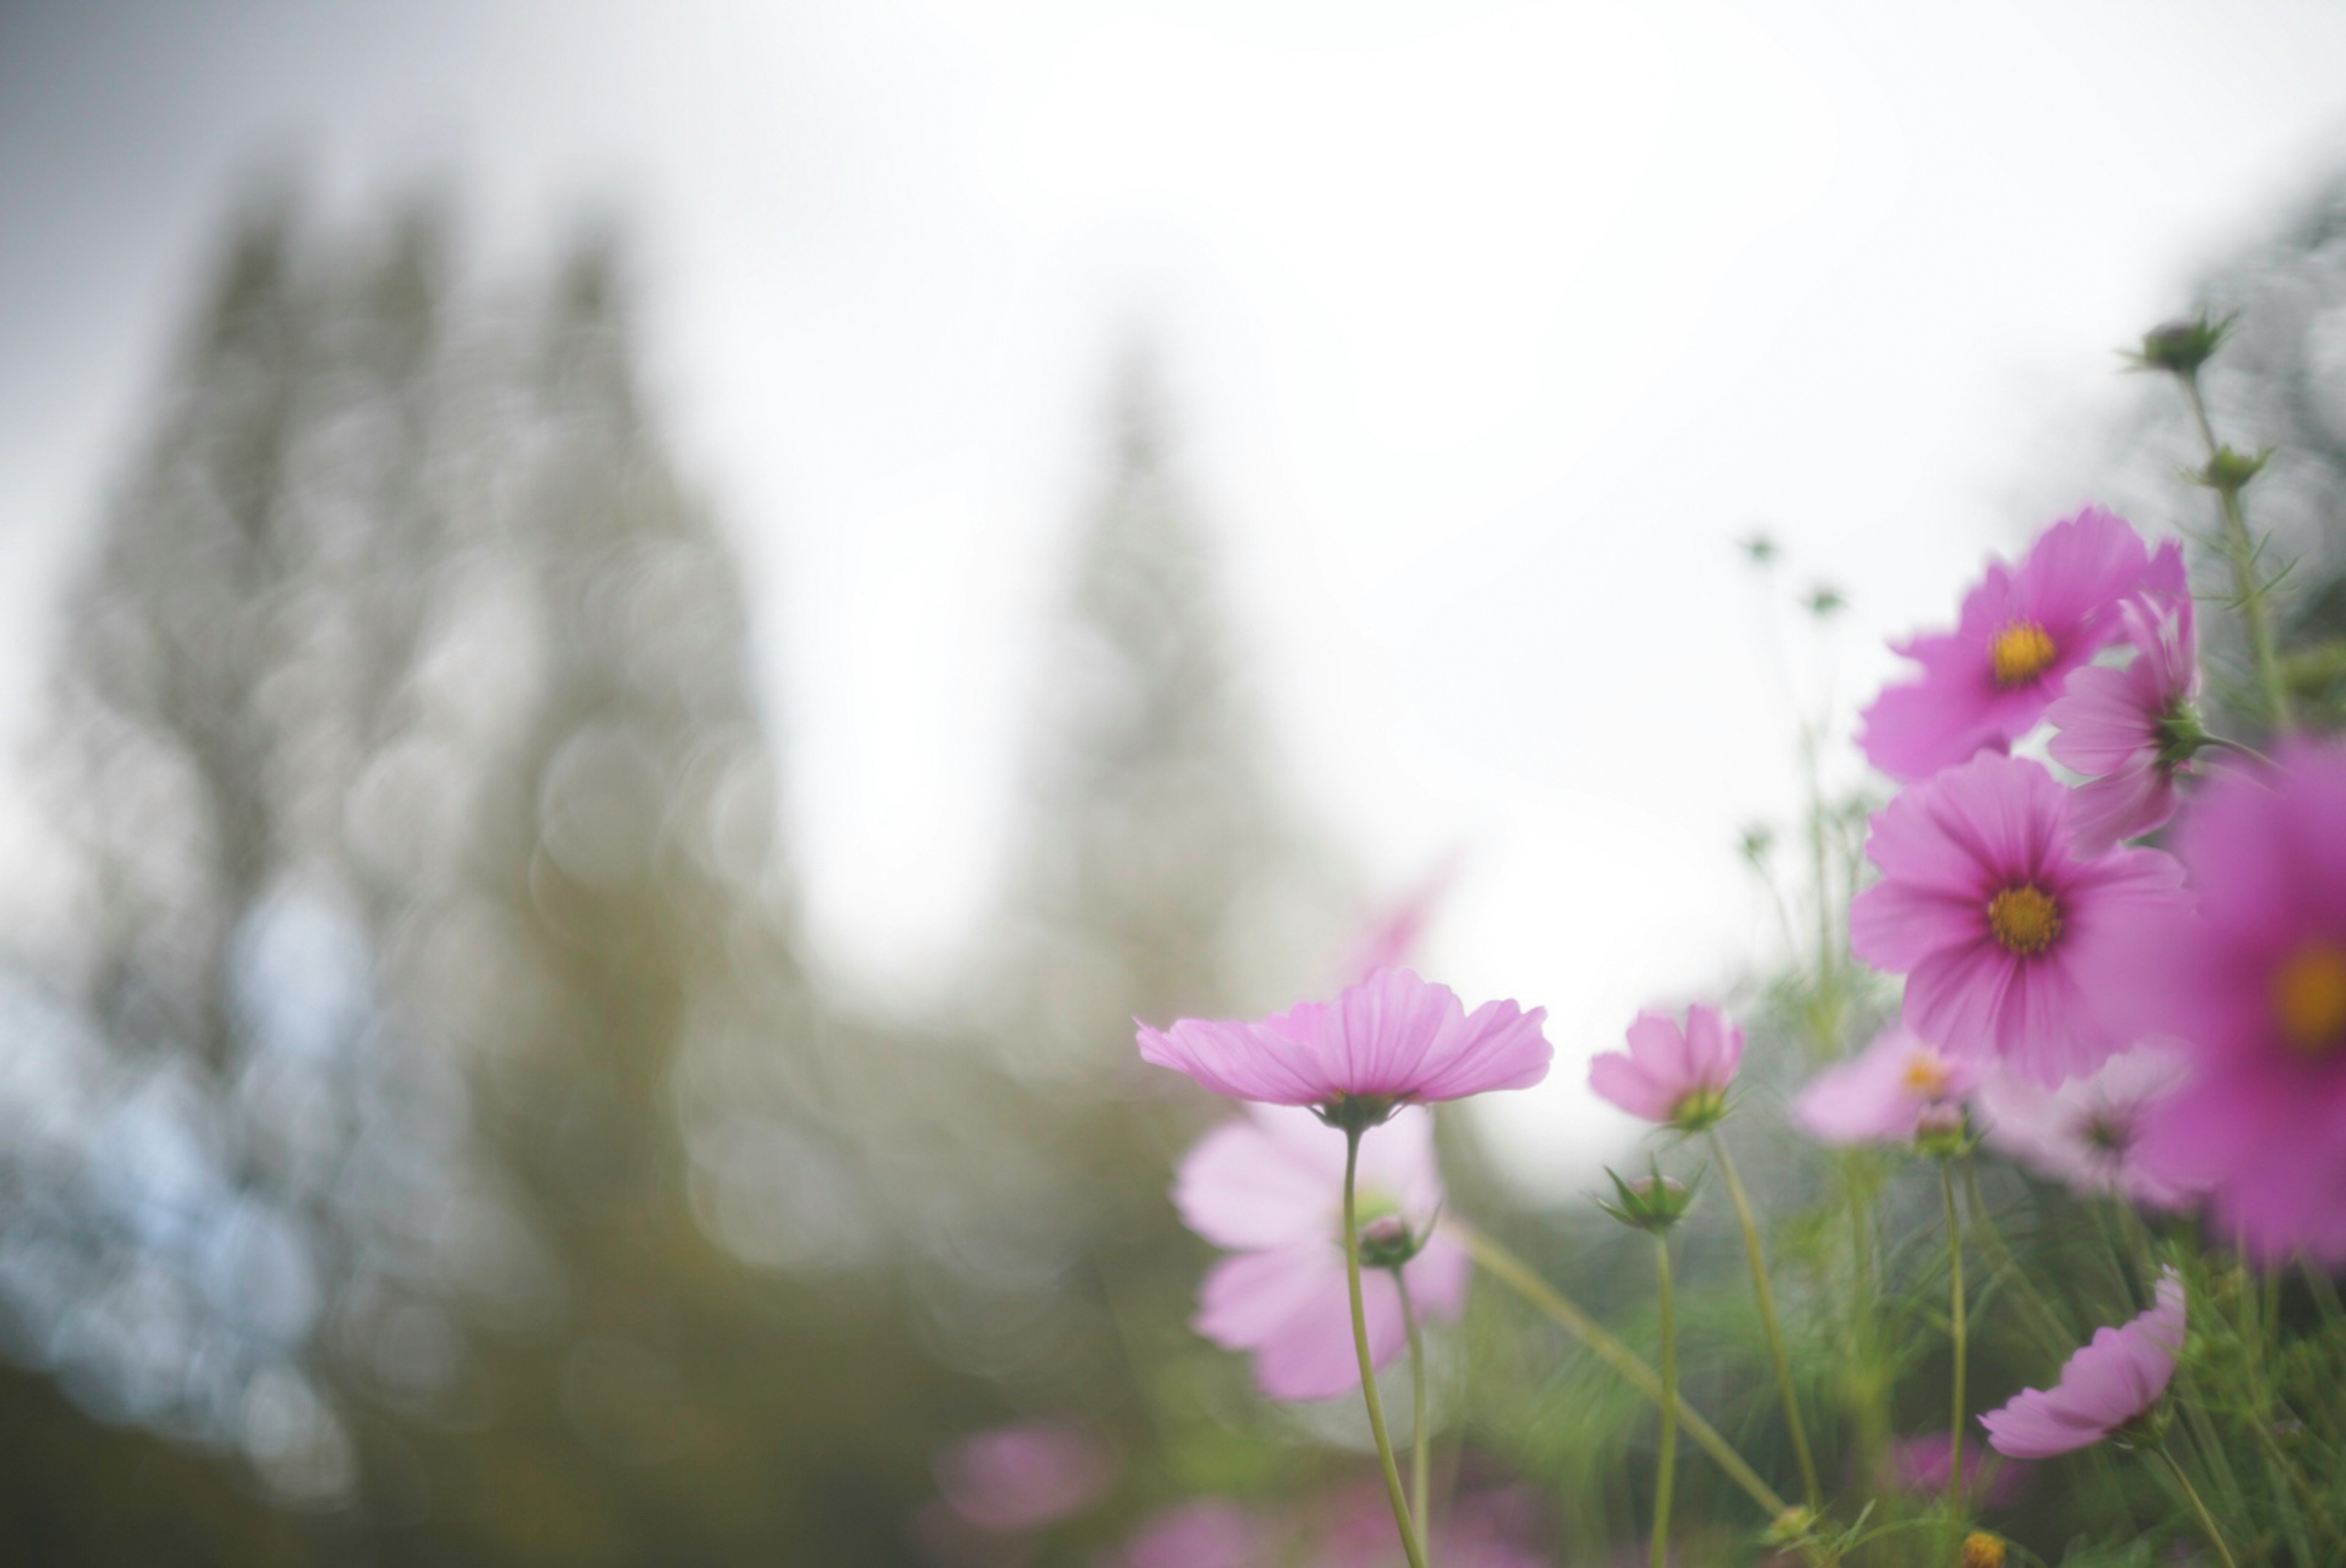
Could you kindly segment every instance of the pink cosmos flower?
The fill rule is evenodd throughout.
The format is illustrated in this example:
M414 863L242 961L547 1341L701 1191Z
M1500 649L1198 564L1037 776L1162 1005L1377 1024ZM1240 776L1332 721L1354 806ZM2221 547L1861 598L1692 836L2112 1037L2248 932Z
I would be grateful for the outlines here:
M1109 1563L1119 1568L1270 1568L1277 1561L1273 1533L1253 1512L1224 1498L1198 1498L1176 1504L1151 1516Z
M2268 1260L2300 1248L2321 1261L2346 1260L2346 749L2301 742L2283 748L2270 778L2228 770L2214 779L2182 823L2177 844L2200 900L2197 915L2168 911L2142 923L2129 993L2142 1003L2142 1023L2180 1040L2189 1067L2187 1084L2144 1121L2143 1159L2162 1178L2210 1190L2220 1227Z
M1923 667L1916 679L1885 688L1863 715L1860 745L1874 766L1900 780L1915 781L1990 748L2000 751L2034 728L2071 673L2120 633L2117 605L2138 591L2182 593L2184 575L2179 545L2169 540L2152 555L2128 524L2104 509L2092 506L2045 531L2016 570L1992 559L1983 581L1965 596L1953 632L1914 636L1894 649Z
M1100 1436L1073 1422L1046 1420L1004 1426L972 1435L940 1455L935 1467L940 1491L955 1514L984 1531L1005 1533L1035 1530L1071 1515L1096 1499L1112 1481L1117 1468L1115 1457Z
M2041 1175L2084 1194L2114 1194L2136 1205L2162 1209L2179 1209L2194 1200L2194 1190L2147 1168L2140 1154L2140 1126L2152 1107L2176 1091L2188 1072L2179 1053L2148 1042L2109 1058L2091 1074L2050 1090L2010 1074L1992 1070L1979 1087L1974 1100L1987 1144Z
M2177 862L2157 850L2120 849L2087 859L2072 849L2068 816L2071 796L2041 763L1989 753L1903 790L1872 820L1866 852L1883 876L1853 901L1850 943L1857 956L1882 970L1907 974L1902 1017L1911 1029L1954 1055L1999 1058L2009 1069L2049 1084L2087 1070L2133 1040L2121 1015L2136 964L2126 926L2151 915L2187 908Z
M1590 1064L1589 1085L1601 1097L1631 1115L1653 1123L1696 1132L1716 1121L1724 1110L1726 1095L1740 1062L1743 1033L1715 1007L1698 1003L1688 1007L1683 1032L1668 1015L1649 1010L1639 1013L1627 1031L1627 1052L1606 1052L1596 1056Z
M1938 1431L1901 1438L1893 1442L1889 1459L1890 1478L1898 1490L1919 1498L1943 1497L1947 1492L1953 1445L1947 1432ZM1965 1497L1974 1505L1998 1509L2014 1502L2025 1489L2033 1467L2027 1463L1990 1455L1966 1437L1964 1445L1964 1471Z
M1792 1119L1812 1137L1830 1145L1912 1142L1926 1115L1954 1109L1972 1087L1977 1071L1973 1064L1947 1056L1901 1025L1883 1031L1859 1056L1824 1070L1795 1096Z
M1494 1001L1468 1014L1454 993L1404 970L1378 970L1327 1003L1309 1002L1258 1022L1179 1020L1162 1032L1136 1021L1142 1059L1185 1073L1213 1092L1259 1103L1329 1107L1353 1101L1379 1105L1450 1100L1488 1091L1529 1086L1545 1076L1553 1050L1541 1033L1544 1009L1524 1013L1514 1001Z
M1181 1161L1172 1196L1187 1226L1204 1238L1236 1254L1217 1264L1203 1282L1195 1329L1225 1349L1251 1350L1257 1384L1272 1398L1293 1400L1332 1398L1360 1386L1342 1247L1341 1200L1345 1145L1304 1110L1259 1106L1208 1134ZM1433 1227L1443 1200L1429 1112L1410 1108L1363 1135L1355 1203L1364 1231L1397 1221L1415 1237ZM1463 1306L1470 1260L1457 1241L1437 1229L1403 1268L1412 1303L1422 1318L1455 1319ZM1382 1368L1398 1353L1407 1339L1399 1290L1389 1269L1363 1270L1364 1311L1373 1362Z
M2189 740L2178 731L2197 731L2193 708L2201 687L2188 593L2167 596L2138 596L2120 606L2119 615L2136 655L2125 668L2096 667L2076 670L2045 716L2057 731L2048 748L2055 761L2089 779L2078 790L2073 809L2073 833L2080 852L2098 853L2122 840L2148 832L2168 820L2178 802L2177 775L2188 769Z
M2169 1383L2184 1342L2187 1322L2183 1285L2171 1267L2161 1273L2152 1308L2119 1328L2103 1328L2065 1363L2051 1390L2025 1390L1999 1410L1979 1417L1993 1446L2007 1457L2036 1461L2092 1445L2151 1410Z

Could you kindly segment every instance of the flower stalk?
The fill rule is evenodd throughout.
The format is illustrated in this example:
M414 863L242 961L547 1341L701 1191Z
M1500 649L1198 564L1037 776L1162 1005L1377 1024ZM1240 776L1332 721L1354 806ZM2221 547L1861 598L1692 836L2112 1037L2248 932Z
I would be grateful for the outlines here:
M2240 494L2263 460L2247 459L2221 445L2213 431L2196 366L2178 374L2209 459L2199 478L2218 494L2225 549L2232 575L2235 593L2250 645L2259 688L2271 726L2276 731L2288 728L2291 721L2290 702L2279 658L2270 605L2257 574L2256 546L2246 524Z
M1967 1354L1966 1307L1960 1222L1950 1161L1944 1157L1939 1161L1950 1278L1950 1330L1953 1359L1950 1466L1948 1504L1953 1517L1964 1517L1964 1454L1965 1437L1966 1361Z
M1678 1398L1673 1293L1668 1232L1655 1232L1658 1303L1660 1382L1659 1417L1660 1427L1650 1560L1651 1568L1668 1568L1668 1541L1675 1476Z
M1347 1282L1352 1325L1366 1409L1388 1496L1410 1568L1427 1568L1424 1553L1402 1487L1378 1390L1374 1366L1367 1331L1358 1229L1356 1179L1360 1145L1365 1128L1350 1123L1344 1128L1347 1145L1342 1196L1342 1221Z
M2164 1463L2195 1513L2205 1535L2226 1568L2238 1568L2237 1563L2213 1517L2186 1473L2162 1444L2142 1450L2146 1454L2155 1457Z
M1708 1134L1712 1155L1727 1186L1743 1237L1763 1333L1774 1367L1788 1428L1800 1472L1806 1502L1812 1512L1821 1508L1821 1490L1813 1459L1807 1439L1789 1360L1783 1345L1760 1238L1748 1194L1715 1126Z
M1430 1431L1428 1416L1427 1379L1421 1327L1410 1294L1404 1268L1397 1267L1391 1270L1397 1288L1411 1363L1413 1406L1413 1446L1410 1501L1413 1519L1418 1531L1420 1552L1430 1559Z

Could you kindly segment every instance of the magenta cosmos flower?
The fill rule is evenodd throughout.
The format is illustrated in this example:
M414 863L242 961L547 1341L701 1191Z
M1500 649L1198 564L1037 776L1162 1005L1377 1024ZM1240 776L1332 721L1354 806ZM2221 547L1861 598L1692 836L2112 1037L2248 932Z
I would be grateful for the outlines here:
M2040 1460L2092 1445L2147 1414L2157 1403L2171 1380L2184 1340L2187 1324L2184 1290L2179 1278L2171 1267L2163 1272L2156 1288L2154 1307L2119 1328L2103 1328L2065 1363L2052 1390L2025 1390L2002 1408L1979 1418L1996 1451L2014 1459Z
M1181 1020L1162 1031L1137 1023L1139 1052L1144 1060L1184 1073L1215 1093L1274 1105L1362 1108L1369 1121L1398 1103L1446 1101L1492 1090L1526 1087L1545 1076L1553 1050L1541 1033L1544 1009L1524 1013L1514 1001L1492 1001L1468 1014L1454 993L1402 968L1374 972L1329 1003L1308 1002L1258 1022Z
M1172 1196L1185 1223L1206 1240L1236 1253L1214 1266L1202 1285L1195 1329L1224 1349L1252 1351L1256 1383L1273 1399L1298 1400L1331 1398L1359 1388L1359 1369L1352 1329L1341 1221L1344 1146L1303 1110L1260 1106L1207 1135L1180 1163ZM1356 1210L1365 1233L1391 1227L1421 1237L1434 1225L1443 1199L1428 1112L1406 1109L1362 1137L1356 1184ZM1470 1263L1462 1247L1436 1227L1403 1268L1413 1306L1422 1317L1454 1319L1462 1308ZM1407 1339L1400 1291L1390 1270L1364 1269L1362 1284L1372 1361L1381 1368L1396 1355Z
M2127 667L2081 668L2070 677L2061 697L2046 709L2046 718L2057 730L2048 748L2054 759L2088 779L2078 790L2073 809L2073 834L2082 852L2097 853L2120 840L2148 832L2169 820L2177 805L2177 774L2187 770L2199 731L2194 707L2201 687L2188 593L2167 596L2140 596L2121 605L2120 616L2136 654Z
M2186 1084L2145 1119L2142 1156L2162 1178L2209 1189L2220 1227L2268 1259L2301 1248L2323 1261L2346 1260L2346 750L2302 743L2282 749L2274 777L2227 772L2215 778L2183 821L2177 842L2199 899L2196 916L2172 912L2144 923L2132 993L2144 1003L2144 1023L2179 1038L2189 1067Z
M1688 1008L1683 1031L1668 1015L1649 1010L1639 1013L1627 1031L1627 1051L1599 1054L1590 1064L1589 1084L1599 1096L1635 1116L1691 1134L1711 1125L1725 1113L1727 1093L1739 1064L1743 1044L1742 1033L1715 1007L1697 1003Z
M2187 1074L2188 1065L2178 1052L2147 1042L2111 1057L2093 1072L2051 1090L2007 1073L1991 1070L1973 1099L1987 1144L2034 1171L2085 1195L2113 1194L2139 1206L2163 1209L2185 1207L2197 1196L2192 1188L2150 1168L2141 1156L2142 1125L2152 1108L2175 1092Z
M1821 1072L1793 1100L1794 1122L1819 1142L1837 1145L1912 1142L1927 1115L1954 1112L1973 1084L1976 1071L1972 1064L1949 1057L1901 1025L1883 1032L1858 1056Z
M2129 1043L2123 991L2138 970L2127 928L2147 917L2187 908L2176 861L2156 850L2125 849L2084 858L2071 847L2070 795L2041 763L1985 753L1902 791L1872 820L1866 852L1883 875L1851 904L1850 944L1858 956L1879 969L1906 974L1903 1020L1916 1033L1956 1055L1998 1058L2011 1071L2050 1084L2088 1070Z
M2169 540L2153 555L2127 523L2104 509L2093 506L2045 530L2016 569L1991 560L1984 580L1964 597L1954 631L1912 637L1893 650L1923 667L1914 680L1885 688L1862 717L1861 747L1875 767L1901 780L1918 780L1988 748L2001 750L2035 728L2069 675L2120 633L2119 603L2140 591L2181 594L2185 578L2179 545Z
M935 1468L941 1492L955 1514L989 1532L1016 1532L1038 1529L1075 1513L1101 1495L1117 1469L1114 1455L1101 1438L1088 1429L1067 1421L1043 1420L992 1429L962 1441L939 1457Z

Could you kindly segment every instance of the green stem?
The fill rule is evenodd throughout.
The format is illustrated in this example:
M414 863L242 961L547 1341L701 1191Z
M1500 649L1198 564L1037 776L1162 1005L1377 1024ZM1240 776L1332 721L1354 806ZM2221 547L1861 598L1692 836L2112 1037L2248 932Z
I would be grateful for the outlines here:
M1746 1190L1715 1126L1708 1134L1713 1157L1721 1173L1741 1227L1764 1337L1773 1362L1788 1427L1800 1472L1807 1503L1812 1512L1821 1510L1821 1490L1774 1306L1770 1284L1756 1220Z
M1964 1488L1967 1339L1961 1230L1950 1161L1940 1160L1944 1221L1947 1237L1950 1279L1950 1328L1953 1359L1950 1471L1948 1500L1950 1511L1958 1521L1964 1516Z
M1342 1198L1342 1218L1347 1279L1352 1330L1367 1412L1389 1499L1410 1568L1427 1568L1402 1489L1380 1399L1367 1331L1362 1283L1355 1186L1362 1128L1346 1126L1347 1148Z
M2061 1319L2017 1260L1995 1224L1979 1183L1976 1166L1967 1157L1963 1161L1966 1199L1973 1232L1986 1247L1998 1278L2010 1278L2020 1298L2026 1304L2042 1349L2065 1357L2074 1344L2074 1339Z
M1668 1542L1675 1471L1677 1441L1678 1377L1672 1281L1667 1233L1656 1234L1660 1343L1660 1431L1656 1485L1654 1522L1650 1552L1650 1568L1668 1568Z
M2162 1447L2144 1450L2146 1453L2154 1455L2165 1463L2196 1513L2204 1532L2227 1568L2238 1568L2238 1564L2208 1510L2182 1469Z
M2236 484L2218 484L2217 488L2224 527L2225 546L2232 572L2234 589L2251 646L2259 682L2271 725L2278 731L2290 725L2290 701L2279 662L2270 608L2256 576L2255 552ZM2196 372L2180 378L2212 467L2221 451L2207 411Z
M1480 1231L1452 1221L1449 1231L1464 1245L1477 1265L1587 1348L1640 1393L1659 1406L1665 1398L1659 1379L1642 1359L1501 1245ZM1671 1399L1681 1429L1772 1522L1786 1511L1787 1504L1708 1423L1680 1399Z
M1405 1327L1412 1369L1413 1400L1413 1445L1411 1491L1411 1513L1418 1530L1420 1552L1431 1562L1428 1497L1430 1490L1430 1432L1428 1418L1427 1381L1421 1327L1409 1290L1403 1267L1392 1268Z

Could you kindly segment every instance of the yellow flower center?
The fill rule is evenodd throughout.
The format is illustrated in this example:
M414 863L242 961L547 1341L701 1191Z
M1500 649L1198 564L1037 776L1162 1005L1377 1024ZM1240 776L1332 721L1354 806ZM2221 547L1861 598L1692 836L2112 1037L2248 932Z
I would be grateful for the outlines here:
M1992 934L2008 952L2020 956L2037 956L2047 951L2062 932L2059 906L2052 897L2033 884L2021 884L1998 891L1988 902L1988 921Z
M1997 633L1990 646L1990 660L1994 679L2000 687L2009 687L2025 684L2037 677L2055 661L2057 652L2053 637L2040 626L2032 622L2014 622Z
M2346 1044L2346 948L2334 942L2318 941L2300 946L2272 974L2270 990L2273 1011L2284 1038L2294 1050L2310 1058L2325 1057Z
M2000 1537L1983 1532L1974 1532L1966 1535L1960 1547L1959 1568L2003 1568L2006 1561L2006 1546Z
M1909 1056L1902 1076L1902 1085L1910 1092L1923 1098L1936 1100L1945 1097L1949 1084L1949 1074L1945 1064L1934 1054L1918 1052Z

